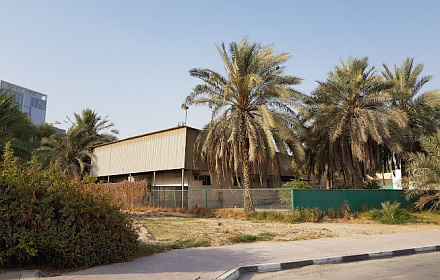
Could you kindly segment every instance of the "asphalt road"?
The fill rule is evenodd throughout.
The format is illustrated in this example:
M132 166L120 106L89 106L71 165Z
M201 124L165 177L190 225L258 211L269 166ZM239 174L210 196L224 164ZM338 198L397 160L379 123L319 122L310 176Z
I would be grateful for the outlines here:
M386 259L381 259L343 264L315 265L291 270L286 270L274 272L246 274L239 278L239 280L270 280L301 279L314 279L318 280L327 279L334 279L343 280L354 279L358 280L383 279L421 279L425 280L432 279L440 279L440 252L436 252Z

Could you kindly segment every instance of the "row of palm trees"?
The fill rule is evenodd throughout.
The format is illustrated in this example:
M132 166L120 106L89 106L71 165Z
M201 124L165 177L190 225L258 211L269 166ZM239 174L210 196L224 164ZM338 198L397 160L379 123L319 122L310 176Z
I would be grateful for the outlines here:
M316 89L309 95L299 93L293 87L301 82L301 78L285 75L285 63L289 57L288 53L274 54L273 45L265 46L250 42L245 38L239 43L232 42L227 53L225 44L216 47L225 67L226 76L209 69L192 69L189 74L203 81L186 97L186 105L207 105L212 111L211 121L205 126L196 141L196 154L199 161L207 162L212 176L229 178L243 174L243 185L246 190L252 187L253 174L259 174L261 179L268 171L270 166L275 171L280 170L280 155L292 155L294 165L302 172L307 172L316 178L327 177L327 188L332 188L336 178L342 178L343 187L361 187L366 184L367 176L398 167L404 168L409 154L421 150L418 138L422 135L432 134L440 125L440 91L420 92L422 87L431 80L432 76L421 76L423 65L414 65L413 58L407 58L400 67L395 65L392 71L387 65L383 65L384 70L379 73L374 67L369 66L368 58L349 58L331 71L325 81L319 81ZM247 191L250 205L250 195Z
M207 69L193 68L189 73L202 81L186 98L186 105L205 105L212 109L212 118L200 133L195 145L196 159L207 163L213 177L239 181L241 175L250 210L252 203L249 191L257 173L261 183L270 172L277 174L285 165L292 166L300 173L307 173L319 179L324 176L327 180L327 188L333 188L336 180L342 180L342 187L364 187L368 176L400 167L406 176L406 163L412 154L423 150L419 140L422 135L432 135L440 126L440 93L436 91L421 92L421 88L431 80L432 76L421 76L423 65L415 65L412 58L406 59L402 64L391 69L384 64L381 72L370 66L367 58L350 58L335 67L310 95L300 93L293 88L301 82L300 78L284 74L286 61L291 57L288 53L275 54L273 45L265 46L250 42L245 37L240 43L230 43L228 51L224 43L216 47L225 67L226 75ZM10 142L16 154L27 160L33 155L45 166L55 165L63 168L69 176L81 176L90 169L92 146L116 140L117 131L111 129L115 125L88 108L67 121L69 128L65 134L57 133L48 125L37 127L31 125L29 118L15 106L13 97L4 91L0 93L0 145Z

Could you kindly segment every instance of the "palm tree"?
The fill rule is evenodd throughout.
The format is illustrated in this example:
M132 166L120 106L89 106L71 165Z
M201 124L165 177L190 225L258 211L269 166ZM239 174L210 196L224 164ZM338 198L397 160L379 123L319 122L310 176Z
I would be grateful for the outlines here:
M394 66L393 72L383 63L384 70L382 74L385 79L393 84L393 88L390 91L393 97L393 105L401 109L407 113L408 117L408 126L404 129L398 130L396 137L399 137L403 147L403 151L397 155L401 163L402 175L406 175L405 169L407 158L410 153L415 153L421 151L420 143L417 138L421 135L432 135L440 125L440 92L436 90L420 93L421 88L433 78L430 76L420 76L424 67L423 64L414 65L414 58L406 58L400 67Z
M66 133L57 133L53 134L47 138L43 138L41 141L41 145L36 151L37 159L41 162L44 167L53 166L57 166L61 168L65 171L65 174L71 177L78 177L85 173L89 166L90 159L92 156L91 149L95 143L94 139L88 135L84 128L76 126L73 126L68 129Z
M89 109L85 109L79 114L74 114L76 122L67 118L71 125L67 130L66 134L58 133L53 134L48 137L41 140L41 147L36 150L37 157L44 166L60 166L68 176L77 177L81 176L90 170L91 160L93 156L92 151L93 146L109 142L116 140L116 136L117 130L106 131L115 125L109 122L106 118L99 117L95 112Z
M201 79L203 83L196 86L184 102L188 105L206 105L212 110L212 119L203 129L197 138L195 146L196 154L196 160L208 163L210 173L216 177L218 183L220 177L232 180L234 175L238 180L239 173L242 173L246 199L246 211L252 211L253 207L250 191L253 179L251 174L258 174L261 182L268 171L268 167L270 162L275 174L280 168L279 154L291 154L299 160L304 154L300 143L294 133L297 126L297 119L292 108L295 100L300 98L300 94L292 89L292 85L300 84L301 79L296 77L282 75L286 67L282 65L291 56L286 53L274 54L273 45L265 46L255 43L249 43L246 37L239 43L234 42L229 45L229 55L223 42L221 46L216 46L227 73L226 77L212 70L195 68L189 71L191 76Z
M35 128L26 114L21 112L15 101L15 96L9 93L9 90L2 90L0 92L0 148L2 151L6 143L11 142L11 146L15 151L16 155L22 158L29 158L32 151L32 147L30 147L29 143Z
M309 166L319 177L326 173L327 179L327 188L331 188L335 173L340 172L344 180L344 185L351 185L357 187L363 186L367 174L375 174L381 167L381 145L388 145L391 149L399 151L399 144L392 141L391 136L393 128L390 124L400 127L405 127L407 120L405 112L400 109L391 107L392 96L386 91L391 87L383 79L375 75L374 67L368 68L368 57L361 58L363 59L349 58L346 63L341 61L341 66L335 66L334 71L329 73L326 82L318 82L318 87L307 102L310 107L309 120L312 124L310 128L310 141L308 145L310 152L308 160Z
M117 140L116 134L120 134L118 130L111 128L114 127L114 123L107 120L107 117L98 116L96 112L88 108L82 110L81 114L74 113L75 121L74 123L78 126L84 127L88 134L97 138L97 141L104 143L113 141Z
M408 177L403 178L404 186L410 189L406 191L407 198L416 197L420 197L415 204L416 208L421 209L430 204L430 211L440 208L440 149L439 151L440 143L440 129L438 129L430 136L422 136L419 140L421 147L426 153L413 153L409 154Z

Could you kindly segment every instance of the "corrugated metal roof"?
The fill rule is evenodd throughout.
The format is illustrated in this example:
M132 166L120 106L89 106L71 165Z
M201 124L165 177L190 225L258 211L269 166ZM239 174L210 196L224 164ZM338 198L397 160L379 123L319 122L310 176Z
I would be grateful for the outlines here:
M151 135L161 133L170 131L178 129L186 128L194 130L198 132L201 130L187 126L178 126L176 127L170 128L153 132L148 133L140 135L127 138L111 142L93 146L93 148L95 148L122 142Z
M101 176L136 173L164 170L175 170L185 168L194 168L192 157L193 146L198 130L184 126L159 131L117 141L94 147L93 152L95 156L92 159L92 172L97 176Z

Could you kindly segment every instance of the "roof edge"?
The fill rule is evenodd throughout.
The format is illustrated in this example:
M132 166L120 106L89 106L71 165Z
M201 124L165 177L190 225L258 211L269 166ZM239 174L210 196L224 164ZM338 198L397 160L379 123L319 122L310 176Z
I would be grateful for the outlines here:
M184 128L199 131L201 130L187 126L178 126L174 127L152 132L140 135L134 136L127 138L106 143L94 146L91 148L94 149L100 147L118 143L135 139L143 137L152 135L166 132L170 131Z

